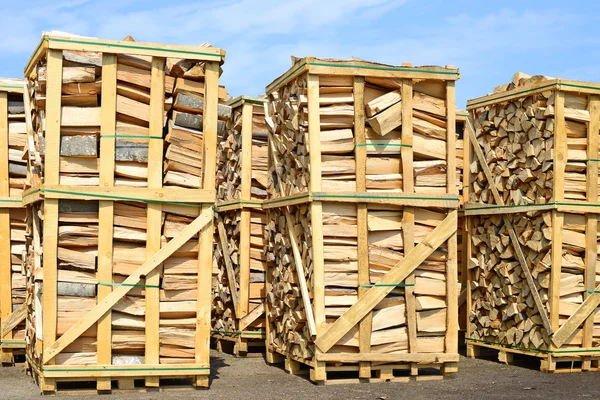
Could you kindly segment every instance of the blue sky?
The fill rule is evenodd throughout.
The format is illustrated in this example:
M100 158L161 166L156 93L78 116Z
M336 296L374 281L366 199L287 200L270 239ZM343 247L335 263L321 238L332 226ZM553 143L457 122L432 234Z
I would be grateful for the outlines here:
M464 109L466 100L487 94L497 85L508 82L515 71L579 80L600 82L600 6L594 1L518 1L368 0L170 0L32 0L26 1L0 0L0 77L21 77L24 65L40 38L42 31L55 30L108 39L122 39L129 34L139 41L196 45L207 42L228 51L222 81L232 95L260 95L272 80L289 68L291 55L342 58L354 57L397 65L407 61L417 65L454 65L461 69L461 79L457 85L457 106Z

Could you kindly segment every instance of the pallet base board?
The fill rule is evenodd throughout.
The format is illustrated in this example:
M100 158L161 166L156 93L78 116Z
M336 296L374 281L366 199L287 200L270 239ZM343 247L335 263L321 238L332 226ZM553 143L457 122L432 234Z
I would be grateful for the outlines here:
M211 338L211 347L217 350L218 352L232 355L236 357L245 358L263 357L265 353L265 344L264 339L254 339L224 335L213 335Z
M294 356L285 354L275 349L267 349L266 359L268 364L279 364L283 361L285 371L292 375L305 376L312 382L318 385L333 385L338 384L361 383L402 382L408 382L412 380L419 381L441 380L457 372L457 363L443 363L427 365L421 365L415 366L410 363L399 363L383 365L375 365L371 366L371 378L361 378L359 375L359 367L358 363L351 364L331 365L326 366L325 376L325 380L319 380L315 379L314 368L314 363L309 360L303 360ZM420 372L426 373L419 376Z
M5 367L16 366L25 366L25 350L24 346L10 345L2 345L0 348L0 362L1 366Z
M192 391L209 388L209 376L189 378L183 378L179 377L175 378L165 377L160 378L158 387L145 387L145 378L139 378L133 379L129 378L111 379L111 390L103 390L97 389L98 381L91 379L54 379L54 390L44 390L43 383L43 378L35 374L32 375L34 381L40 388L41 395L69 395L82 396L87 395L145 393L185 391Z
M510 348L489 344L467 343L467 357L472 358L476 358L489 359L489 357L482 357L481 352L482 348L488 351L497 351L498 362L509 365L528 367L533 367L535 362L539 361L539 371L547 373L567 373L591 371L600 371L600 354L596 356L576 356L578 355L556 357L550 354Z

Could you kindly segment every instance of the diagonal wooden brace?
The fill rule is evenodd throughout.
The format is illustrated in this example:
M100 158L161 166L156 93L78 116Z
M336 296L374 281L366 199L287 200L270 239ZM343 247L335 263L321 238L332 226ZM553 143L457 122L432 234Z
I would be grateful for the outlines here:
M558 349L564 344L575 331L590 315L600 304L600 284L594 290L568 319L554 334L552 337L552 341Z
M516 254L517 259L525 276L536 306L542 320L544 326L549 335L553 335L553 330L547 313L540 296L529 268L528 263L525 257L512 224L506 216L503 216L503 220L508 232ZM474 150L478 160L489 183L490 188L497 205L503 206L504 202L493 182L492 172L486 162L485 157L476 137L470 118L467 118L466 127Z
M357 324L394 289L393 285L399 284L403 281L442 244L457 232L457 211L453 210L437 227L400 261L391 268L378 282L382 286L375 286L371 288L347 311L332 324L315 342L319 349L323 352L327 352L349 331Z
M229 250L226 239L226 232L222 218L217 214L218 234L223 254L224 261L226 266L227 277L231 294L232 300L234 304L234 311L236 316L239 315L239 294L236 285L235 273L231 261Z
M43 350L43 363L46 364L50 361L76 339L86 331L113 307L124 296L147 275L160 265L184 244L211 222L213 218L213 212L211 207L201 214L169 242L133 272L121 285L117 287L82 318L72 326L57 340L49 347Z
M242 318L240 319L239 324L239 328L238 326L239 331L242 331L251 324L264 314L265 310L265 305L266 304L262 303L257 307L252 310L252 311Z
M6 318L2 322L0 337L1 339L5 336L20 323L26 318L27 312L27 304L23 303L13 312Z

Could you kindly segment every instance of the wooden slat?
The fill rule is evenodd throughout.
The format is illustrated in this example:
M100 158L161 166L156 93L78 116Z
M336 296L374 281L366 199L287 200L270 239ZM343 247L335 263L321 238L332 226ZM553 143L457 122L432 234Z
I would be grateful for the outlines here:
M24 321L27 315L27 303L22 303L15 311L10 313L9 315L2 319L2 322L0 332L0 336L4 339L11 339L8 334L23 321Z
M354 100L354 128L356 144L355 152L356 174L356 188L357 192L366 192L366 171L367 149L364 145L366 143L365 130L365 120L364 97L365 79L362 77L355 77L353 90ZM369 250L368 233L368 209L366 203L357 203L357 244L358 266L358 298L361 298L368 289L360 286L370 284ZM359 324L359 353L369 353L371 349L372 313L368 313ZM359 363L359 378L371 378L371 363L367 361Z
M459 310L458 299L459 294L457 260L457 234L448 239L447 246L448 254L446 264L446 283L447 321L445 341L445 349L447 353L453 354L458 353ZM456 177L456 128L455 81L448 81L446 85L447 129L447 193L458 195ZM451 366L447 365L443 368L445 373L456 372L457 370L456 366Z
M213 220L200 232L199 240L198 269L198 290L195 357L195 364L209 364L210 352L210 333L212 294L211 290L212 280L212 266L214 231ZM202 188L207 189L215 186L218 110L218 91L219 63L212 62L205 65L205 86L206 90L203 126L204 151ZM196 375L196 386L208 387L208 380L206 376ZM212 205L204 205L202 209L209 209Z
M239 269L239 280L240 284L239 293L239 308L238 319L248 315L249 305L250 265L250 244L251 210L241 210L240 228ZM244 102L242 106L242 126L241 133L242 137L241 160L241 197L242 201L251 201L252 171L252 143L253 107L252 103Z
M313 277L312 288L314 314L317 336L322 331L321 327L325 320L325 299L323 243L323 215L321 202L316 201L310 204L311 210L312 246ZM310 148L309 160L310 164L310 191L314 193L322 191L321 164L321 150L319 86L319 76L307 74L308 127L308 141ZM311 378L315 381L324 381L326 377L325 363L315 361L315 366L311 372ZM292 232L291 218L287 212L288 225L291 234ZM316 349L316 355L320 351Z
M555 95L554 144L555 148L553 154L553 196L555 201L560 201L564 200L565 171L567 159L567 144L566 129L564 113L564 93L557 91ZM553 209L551 222L552 232L552 247L551 251L552 263L550 274L549 298L548 303L550 314L550 320L552 331L556 331L559 327L560 282L561 280L562 248L562 233L564 218L564 214Z
M403 281L442 244L452 236L456 234L457 218L457 210L450 212L446 218L409 253L400 261L393 266L379 281L379 285L396 285ZM394 286L374 286L368 290L366 294L353 305L324 332L320 334L315 343L322 352L327 352L333 346L386 296L393 290Z
M4 327L6 320L12 312L10 245L10 211L6 208L0 208L0 312L0 321ZM8 96L7 92L0 92L0 196L7 198L9 197L8 146L9 128L8 130ZM11 363L11 353L3 353L0 349L0 362L5 363ZM5 332L3 327L1 338L12 339L12 331Z
M145 287L145 364L158 364L160 356L159 351L160 343L159 339L160 303L160 269L156 268L146 276L145 283L154 287ZM149 136L163 136L163 113L165 94L165 58L153 57L151 73ZM146 255L147 259L151 258L161 247L162 221L162 204L149 203L147 207L147 228ZM154 189L162 188L163 140L150 140L148 144L148 189ZM145 385L151 387L158 387L160 383L158 377L146 377Z
M136 188L134 193L130 187L114 187L74 186L45 184L43 187L39 188L45 199L66 199L89 200L117 200L147 202L196 203L207 203L214 202L215 196L215 189L209 189L164 188ZM161 142L155 139L149 142ZM34 189L28 193L32 193L36 190Z
M596 277L598 219L598 214L592 213L586 215L586 231L585 274L584 284L586 291L590 291L594 289ZM587 155L588 159L592 159L597 158L599 147L599 140L598 135L600 131L600 96L596 95L590 95L588 99L588 110L590 114L590 120L587 131ZM587 202L594 203L598 201L598 163L592 162L587 164ZM592 347L593 343L594 320L595 312L592 312L584 323L583 330L583 347ZM583 360L582 369L587 370L591 369L591 360ZM584 299L590 296L591 293L584 292Z
M57 329L57 275L58 261L57 257L58 237L58 200L48 200L44 203L43 248L44 259L43 278L45 282L43 296L43 347L44 353L55 342ZM62 74L62 51L49 50L47 56L46 120L45 141L44 182L49 185L59 185L60 131L61 109ZM45 389L53 389L55 383L50 379L45 379ZM54 361L49 358L42 358L44 364L53 365Z
M113 282L113 228L114 210L113 201L99 201L98 230L98 241L97 278L99 282ZM102 98L101 121L101 135L106 136L114 135L116 127L116 115L117 57L113 54L104 54L102 61ZM108 311L99 321L97 327L97 362L101 365L112 365L112 335L111 331L112 313ZM100 185L104 187L114 187L115 145L115 138L108 137L101 140L100 145L100 170L99 175ZM98 285L98 300L104 299L112 290L111 285ZM98 379L97 384L97 390L111 391L111 381L106 379Z
M413 91L412 80L405 79L402 82L401 92L402 104L401 114L402 112L401 142L409 146L413 145ZM415 279L414 274L410 274L406 279L407 286L405 290L408 336L408 347L410 353L417 353L417 339L416 302L414 294L414 289ZM414 177L413 154L412 147L401 147L401 158L403 178L402 181L404 194L410 195L414 193ZM414 230L415 216L413 207L404 207L402 215L402 229L404 253L406 255L410 253L414 247L415 238ZM415 365L411 365L411 375L418 375L418 370Z

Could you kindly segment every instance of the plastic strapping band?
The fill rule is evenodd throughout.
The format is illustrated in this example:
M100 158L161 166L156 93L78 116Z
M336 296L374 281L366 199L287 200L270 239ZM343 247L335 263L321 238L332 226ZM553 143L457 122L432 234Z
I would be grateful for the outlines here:
M165 201L153 199L148 199L131 197L111 195L95 194L93 193L75 192L61 190L49 189L40 189L41 193L49 192L50 193L55 193L73 195L92 197L107 199L125 200L134 201L139 201L149 203L174 204L173 205L200 207L200 203L196 204L179 202Z
M600 203L579 203L557 202L549 202L551 203L539 204L533 204L511 205L490 205L486 207L475 207L471 208L471 207L464 209L467 211L475 210L498 209L503 209L525 207L534 207L557 206L562 206L585 207L600 207Z
M131 139L158 139L162 140L164 138L161 136L156 136L136 135L101 135L100 138L110 138Z
M374 284L364 284L358 285L359 288L372 287L411 287L415 285L413 284L382 284L376 283Z
M25 345L28 344L24 341L6 340L2 340L1 339L0 344L18 345Z
M0 202L14 202L19 203L23 201L19 199L18 199L1 199Z
M588 293L595 294L600 294L600 291L596 290L587 290L584 292Z
M265 333L265 331L233 331L215 330L211 330L211 333L223 334L242 335L240 334L249 335L261 335Z
M587 162L600 162L600 159L588 159Z
M139 287L156 288L160 288L160 286L158 285L137 284L114 283L108 282L107 282L98 282L98 285L107 286L112 286L116 287L120 286L133 287Z

